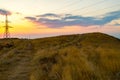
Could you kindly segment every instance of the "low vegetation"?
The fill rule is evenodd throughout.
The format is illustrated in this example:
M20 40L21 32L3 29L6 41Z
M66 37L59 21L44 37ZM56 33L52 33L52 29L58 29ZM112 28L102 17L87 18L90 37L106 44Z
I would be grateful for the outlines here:
M86 34L69 35L54 37L50 38L34 39L29 40L25 39L1 39L0 42L0 80L120 80L120 40L111 36L105 34L99 33L90 33Z

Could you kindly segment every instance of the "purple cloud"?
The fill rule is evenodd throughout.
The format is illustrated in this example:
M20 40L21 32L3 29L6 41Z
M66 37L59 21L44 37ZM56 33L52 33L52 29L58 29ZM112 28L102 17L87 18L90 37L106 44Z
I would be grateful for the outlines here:
M83 27L98 25L98 26L105 25L109 23L114 20L120 19L120 11L115 11L113 12L112 12L105 14L103 18L89 17L85 17L77 15L67 14L66 13L63 17L59 17L59 19L50 19L45 17L48 16L57 16L57 14L43 14L41 19L41 17L39 17L39 19L36 19L36 17L29 17L26 19L33 21L34 22L41 23L49 27L53 28L57 28L67 26L85 26Z
M5 14L10 15L13 14L9 11L2 9L0 9L0 15L7 15Z
M36 18L34 17L25 17L25 19L32 21L36 21Z
M48 14L38 15L36 16L38 17L59 17L61 16L56 14L50 13L46 13Z

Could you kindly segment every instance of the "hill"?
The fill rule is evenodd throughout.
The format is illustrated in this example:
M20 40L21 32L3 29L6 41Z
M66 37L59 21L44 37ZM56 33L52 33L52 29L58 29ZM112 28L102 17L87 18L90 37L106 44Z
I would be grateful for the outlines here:
M0 80L120 80L120 40L106 34L100 33L90 33L86 34L68 35L48 38L34 39L29 40L27 39L1 39L0 42Z

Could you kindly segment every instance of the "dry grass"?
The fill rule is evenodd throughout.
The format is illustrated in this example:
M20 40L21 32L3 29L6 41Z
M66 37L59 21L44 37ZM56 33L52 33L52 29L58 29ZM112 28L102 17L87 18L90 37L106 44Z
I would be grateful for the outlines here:
M120 40L105 34L97 33L93 33L91 34L76 35L62 36L50 38L48 38L29 40L23 40L17 39L11 40L14 42L10 42L7 44L11 44L13 45L9 47L2 43L7 42L4 40L0 40L1 44L0 45L0 50L0 80L120 80Z

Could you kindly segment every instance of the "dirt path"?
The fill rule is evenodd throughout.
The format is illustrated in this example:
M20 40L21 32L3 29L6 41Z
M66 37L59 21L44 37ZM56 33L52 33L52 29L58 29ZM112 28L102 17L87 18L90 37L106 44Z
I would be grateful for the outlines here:
M8 77L9 80L29 80L29 76L32 69L31 62L31 61L30 57L26 56L23 58L21 58L21 59L18 63L11 71L11 73Z
M12 53L9 51L5 54L3 54L1 59L2 61L2 58L7 61L2 62L4 63L0 65L0 69L4 71L0 71L0 74L1 80L30 80L29 78L31 73L32 67L31 61L33 57L34 51L34 49L32 43L27 41L22 42L25 44L24 48L22 49L17 49L16 47L16 49L11 52L13 52L12 55L13 55L12 57L8 59L8 56ZM7 76L4 76L5 75Z
M32 69L32 65L31 62L33 55L32 57L33 51L33 47L31 42L27 42L27 41L23 43L25 43L25 47L26 47L24 51L26 52L20 54L19 56L18 54L18 58L20 55L20 62L18 59L19 62L18 63L14 68L13 70L12 68L11 74L8 76L9 80L29 80L30 74L32 73L30 73Z

